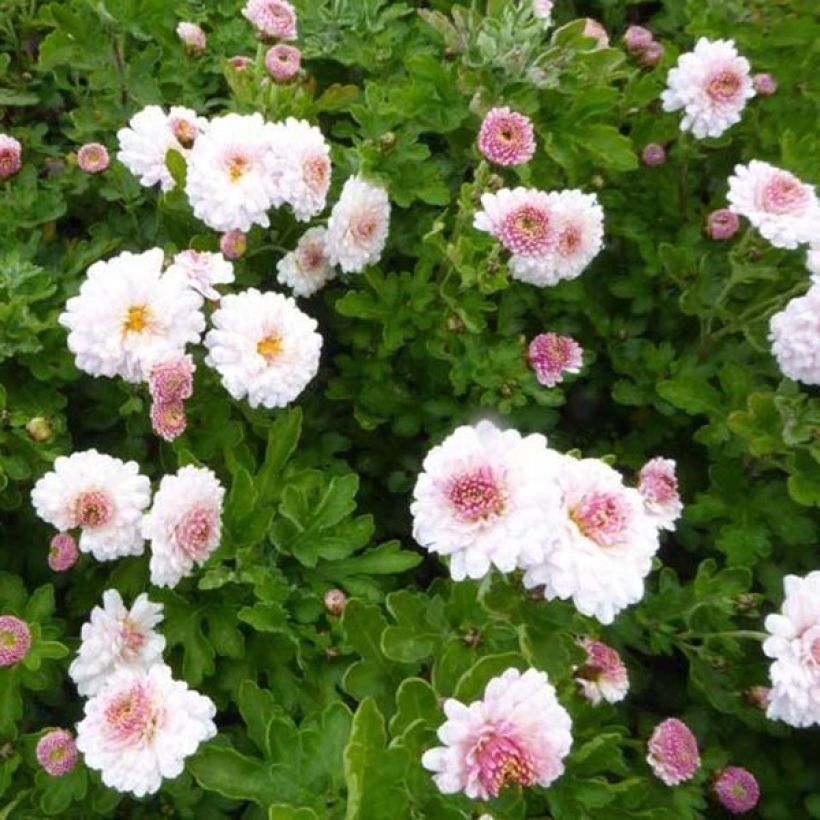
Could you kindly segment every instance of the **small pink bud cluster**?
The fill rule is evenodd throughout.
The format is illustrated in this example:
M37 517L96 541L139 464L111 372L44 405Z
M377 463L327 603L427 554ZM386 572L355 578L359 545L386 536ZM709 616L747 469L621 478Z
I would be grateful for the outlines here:
M642 26L632 25L627 30L624 37L624 42L628 51L633 54L641 65L648 68L654 67L662 59L664 52L662 44L655 40L652 32Z
M19 141L8 135L0 133L0 181L6 180L16 174L22 166L22 147Z
M78 752L73 734L69 731L64 729L53 729L44 734L37 743L36 756L39 763L48 774L54 777L61 777L73 770L78 760Z
M743 767L729 766L717 773L712 782L712 792L720 804L731 814L745 814L756 807L760 796L759 786L754 775Z
M726 240L731 238L738 232L740 225L739 216L735 213L728 209L723 208L714 211L709 214L707 221L707 233L712 239L719 240Z
M7 667L15 665L24 659L31 647L31 634L28 625L22 620L12 615L1 615L0 620L0 667Z
M150 416L154 432L167 441L172 441L185 431L187 424L184 401L192 396L194 366L190 355L184 355L177 358L156 364L151 368L148 381L152 402Z
M299 74L301 66L301 51L296 47L281 43L270 48L267 52L265 58L265 65L268 72L274 81L282 84L290 82Z
M55 535L51 540L48 557L48 565L54 572L64 572L71 568L77 561L79 556L79 552L76 540L69 532L62 532Z
M226 259L234 260L242 257L245 253L247 249L247 237L241 230L232 230L222 235L220 239L220 251Z
M201 27L197 24L189 22L180 22L177 27L176 31L179 38L188 53L192 55L197 56L203 53L207 46L207 38L205 33Z
M86 173L93 174L97 174L104 171L109 167L110 161L108 151L104 145L97 143L85 143L79 150L77 154L77 163L79 168Z

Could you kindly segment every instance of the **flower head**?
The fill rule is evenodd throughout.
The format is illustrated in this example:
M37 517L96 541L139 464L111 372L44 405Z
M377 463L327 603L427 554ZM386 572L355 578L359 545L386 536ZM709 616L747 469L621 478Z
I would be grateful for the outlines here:
M36 747L36 757L41 767L50 775L54 777L60 777L72 771L78 761L78 753L74 737L70 731L63 729L54 729L45 733L39 740Z
M193 374L196 368L191 357L187 354L157 363L150 368L148 376L149 392L154 401L161 404L180 402L191 397L193 390Z
M657 457L652 459L643 466L640 472L638 489L643 499L647 511L660 529L674 530L674 523L680 517L683 507L680 498L675 470L676 464L674 460Z
M78 528L82 530L79 541L80 552L91 552L97 560L109 560L128 555L140 555L143 551L143 540L139 533L139 523L143 511L150 503L151 492L149 479L140 474L138 463L131 461L125 462L92 449L59 457L55 460L52 471L44 475L34 486L31 496L36 513L43 520L63 532Z
M154 401L151 406L150 413L150 419L154 433L164 440L169 442L174 440L184 433L187 427L187 416L183 401L162 402Z
M624 700L629 688L629 682L627 670L619 654L614 648L594 639L585 638L580 641L580 645L586 650L586 662L575 670L575 679L579 684L586 699L596 706L603 702L614 703Z
M700 757L696 738L689 728L680 720L673 718L668 718L656 726L647 744L648 753L647 760L655 775L669 786L675 786L692 778L700 767Z
M335 277L336 273L327 256L326 246L327 230L321 227L314 227L305 232L300 239L296 249L285 256L277 265L278 274L277 279L280 283L288 285L296 296L307 297L315 293Z
M104 145L97 143L85 143L79 150L77 154L77 159L78 167L83 171L90 174L95 174L103 172L109 167L110 161L108 151Z
M639 63L646 68L652 68L658 64L663 58L665 51L664 46L659 42L653 41L637 54L637 58Z
M747 100L755 95L748 61L739 55L732 40L711 41L705 38L699 38L694 51L681 55L676 66L670 70L667 80L667 89L662 93L663 109L669 112L684 110L684 115L680 127L682 131L691 131L696 138L719 137L730 127L740 121Z
M554 5L554 0L532 0L532 10L534 17L542 21L546 27L551 23L551 17Z
M205 33L201 27L197 24L189 22L181 22L177 25L176 32L180 40L189 54L196 55L202 54L205 50L207 46L207 38Z
M536 148L533 126L529 118L506 107L490 109L483 121L478 136L478 146L481 153L490 162L503 166L516 166L530 161L534 155Z
M775 79L771 74L765 73L759 73L754 75L753 80L754 89L759 96L771 96L775 94L777 90L777 83Z
M624 36L624 42L627 50L634 53L643 51L655 41L652 32L646 28L638 25L630 25L627 29Z
M666 161L666 151L662 145L655 143L650 143L645 146L642 153L642 160L644 164L650 167L662 166Z
M324 608L332 615L340 617L346 607L347 601L347 597L343 590L335 588L326 591L323 597Z
M79 552L76 540L69 532L62 532L55 535L51 540L47 562L49 567L54 571L61 572L66 571L72 567L77 561L79 556Z
M760 796L760 790L756 779L753 774L744 768L735 766L728 766L717 773L712 782L712 792L723 807L732 814L742 814L750 811L756 807Z
M297 36L297 21L296 12L293 6L285 0L248 0L241 13L253 24L259 35L263 37L287 40L294 40Z
M582 365L583 349L575 340L568 336L562 336L555 333L543 333L533 338L528 349L528 358L530 365L535 371L539 383L548 387L553 387L562 381L565 373L578 373Z
M736 213L728 209L723 208L714 211L709 214L707 222L707 233L713 239L720 241L728 239L735 235L739 229L740 223L739 218Z
M154 793L160 788L163 778L174 778L183 772L185 758L194 753L201 742L216 736L215 707L210 699L188 688L184 682L174 680L168 667L163 664L156 664L148 670L121 670L112 675L105 687L86 702L84 718L77 724L77 747L83 753L86 765L101 772L103 784L119 791L131 793L138 797Z
M488 232L501 242L503 246L515 256L527 258L543 258L552 251L556 243L556 218L553 201L549 194L533 189L519 187L514 189L502 189L495 193L484 193L481 198L482 210L475 214L474 225L478 230Z
M287 83L298 75L301 67L301 51L295 47L280 43L270 48L265 55L265 66L272 78L279 83Z
M232 230L223 234L220 238L220 250L226 259L234 260L243 257L247 249L247 237L242 231L236 230Z
M238 72L243 72L253 64L253 59L244 55L236 55L228 59L228 62L233 69Z
M0 133L0 181L3 181L15 175L22 168L22 147L19 141L12 137L6 134Z
M31 634L28 624L16 616L6 614L0 616L0 668L16 665L25 658L31 648Z
M609 46L609 37L607 32L600 22L592 18L586 18L583 36L596 40L597 48L604 48Z
M215 285L228 284L234 282L234 274L233 265L220 253L203 252L192 250L186 250L177 254L165 273L170 276L179 276L183 282L201 294L204 298L215 301L220 300L220 293L216 289Z
M820 285L814 283L805 295L791 299L784 309L771 317L769 327L769 337L772 352L782 373L789 378L807 385L820 385Z
M496 797L505 786L517 784L524 786L548 786L564 772L563 760L569 752L572 743L570 716L558 702L554 690L545 673L530 669L522 674L516 669L509 669L487 684L483 699L466 705L455 699L445 700L444 709L447 720L438 730L438 736L443 745L426 751L422 758L423 766L434 773L434 780L442 793L451 794L463 791L467 797L485 800Z

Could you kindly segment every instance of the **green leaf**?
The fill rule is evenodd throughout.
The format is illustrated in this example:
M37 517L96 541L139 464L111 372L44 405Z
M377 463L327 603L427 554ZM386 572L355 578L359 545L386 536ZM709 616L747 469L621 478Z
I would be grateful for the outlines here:
M269 768L263 761L243 755L229 747L210 744L201 748L187 763L187 768L202 788L232 799L252 801L266 809L277 797L270 774Z
M247 727L249 737L266 757L270 756L270 749L268 743L268 726L272 718L280 714L282 710L276 702L272 693L268 690L262 689L253 681L245 680L240 685L237 703L241 716Z
M457 684L453 697L465 703L469 703L482 697L486 686L492 678L501 674L509 668L514 667L523 671L527 669L528 665L524 658L517 652L510 652L485 656L478 661L466 672L462 675Z
M186 184L187 170L187 164L183 155L178 150L171 148L166 153L165 162L172 177L180 190L184 190Z

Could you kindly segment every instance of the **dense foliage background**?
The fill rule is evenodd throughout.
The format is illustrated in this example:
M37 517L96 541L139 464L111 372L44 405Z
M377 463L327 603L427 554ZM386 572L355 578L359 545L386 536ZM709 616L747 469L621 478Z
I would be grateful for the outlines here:
M0 11L0 128L24 144L24 170L0 187L0 568L0 607L41 625L25 667L0 672L0 817L245 818L464 818L485 810L463 798L443 798L419 762L442 719L439 698L479 696L488 678L512 664L546 669L575 721L567 774L548 790L509 790L488 811L500 818L688 818L719 815L704 790L710 771L730 761L750 768L762 784L761 818L820 817L817 733L770 722L745 693L769 680L759 643L721 633L760 629L761 617L781 604L783 575L817 568L820 402L811 391L781 378L765 341L768 315L808 285L802 253L774 249L753 234L721 244L704 235L705 215L725 204L726 178L738 161L761 158L818 182L819 24L815 0L699 0L559 2L551 33L517 27L513 4L315 0L296 2L307 81L265 88L226 64L233 54L261 55L237 0L7 0ZM77 371L56 318L92 263L122 250L216 248L218 238L193 219L182 194L146 191L116 162L100 177L79 171L73 153L88 140L116 149L115 131L148 103L187 105L205 115L229 110L308 118L333 142L334 192L359 167L385 182L394 205L387 253L378 266L334 282L303 304L325 338L320 375L292 409L270 413L230 399L212 372L199 368L187 433L170 446L151 434L145 391L113 379L93 379ZM206 464L229 486L223 544L205 569L172 591L150 590L164 605L168 658L177 673L216 701L220 732L154 800L123 799L82 766L58 780L39 772L32 750L42 726L73 724L83 708L65 672L83 621L108 586L130 598L148 588L147 557L99 563L86 556L72 572L56 576L45 566L49 533L32 512L28 492L56 455L90 447L138 462L153 479L187 462ZM675 533L666 538L644 600L603 630L565 603L532 601L512 577L452 583L440 561L425 556L410 537L409 497L424 453L457 425L485 416L548 435L555 448L614 458L630 471L658 453L677 460L686 512ZM597 191L606 213L606 249L580 279L542 290L510 280L493 241L470 227L478 193L492 185L474 147L482 112L500 101L532 117L540 148L530 165L503 173L507 183ZM775 75L779 93L751 101L740 123L719 140L682 140L676 115L662 113L658 100L669 66L701 35L733 38L754 69ZM581 634L598 634L620 650L629 668L633 688L624 704L591 708L571 680ZM684 718L698 736L706 765L694 782L671 790L653 777L644 761L646 735L669 714ZM540 387L522 356L526 340L545 329L572 334L587 352L584 374L553 390ZM275 264L302 230L284 211L269 230L253 229L247 255L236 263L238 287L275 288ZM619 39L630 21L649 26L667 50L661 65L647 71L626 54ZM203 57L187 57L174 31L179 19L200 22L210 39ZM611 34L612 47L596 50L572 19L597 17ZM640 151L650 141L667 145L668 161L656 169L640 165ZM350 598L341 618L325 611L321 596L339 586Z

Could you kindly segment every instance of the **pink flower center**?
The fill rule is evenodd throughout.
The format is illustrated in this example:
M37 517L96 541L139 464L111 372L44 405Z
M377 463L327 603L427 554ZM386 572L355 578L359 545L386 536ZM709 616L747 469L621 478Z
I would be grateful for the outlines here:
M501 228L501 238L506 247L515 254L527 256L538 256L549 250L553 237L553 229L551 216L545 209L529 204L523 204L510 212L504 219Z
M90 490L80 493L74 501L73 518L76 526L85 529L95 529L105 526L110 520L113 514L113 505L109 495L100 490Z
M120 653L123 659L127 661L133 661L138 657L141 650L146 642L146 635L133 621L126 617L121 623L120 632L120 636L121 648Z
M497 480L489 466L483 466L474 471L463 474L451 480L447 489L447 497L459 518L469 522L486 521L501 515L505 508L505 494L501 483Z
M370 242L376 233L378 227L379 221L376 215L372 213L364 213L359 216L352 225L352 232L356 240L362 243Z
M299 261L301 270L309 272L314 272L321 268L325 261L324 253L320 244L311 243L301 248Z
M475 750L475 755L478 766L478 778L486 792L495 797L505 785L518 784L525 786L531 786L536 780L536 772L533 759L516 741L504 735L493 734L480 740Z
M11 148L0 148L0 176L8 176L17 171L19 167L19 156L17 151Z
M764 188L762 199L763 209L773 213L782 214L799 212L807 203L810 197L808 190L797 178L786 172L777 172Z
M582 244L583 234L581 227L576 224L572 224L565 227L561 232L558 241L558 251L563 257L568 257L576 253Z
M216 524L214 510L204 507L197 507L187 512L176 526L174 531L176 543L187 555L193 559L199 558L206 554L211 544Z
M326 189L329 178L330 170L330 163L326 155L315 155L307 158L303 164L303 173L306 184L313 191L320 192Z
M193 144L198 134L198 131L195 125L187 120L175 117L170 119L170 127L175 137L183 148L190 148Z
M241 154L233 154L226 160L226 169L231 182L236 183L246 174L250 167L251 163L248 156Z
M114 738L119 741L132 743L153 738L162 714L153 708L149 694L141 684L135 684L131 689L118 696L105 710L105 719Z
M710 77L707 84L706 91L707 95L714 101L720 103L733 101L737 96L741 88L742 83L740 75L736 71L729 69L724 69L717 72Z
M611 546L621 541L629 521L629 510L617 494L603 492L593 492L582 497L581 501L571 510L570 516L583 535L601 546Z

